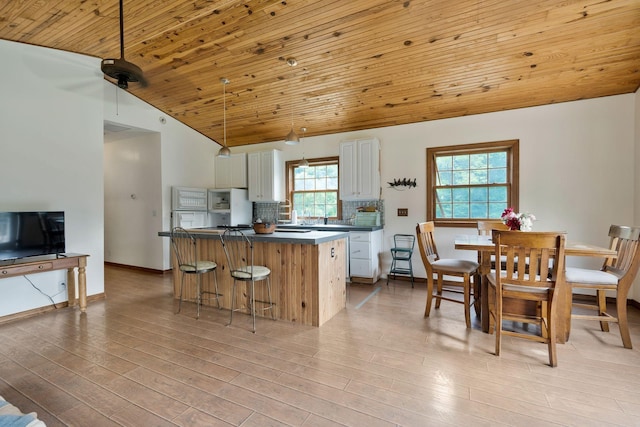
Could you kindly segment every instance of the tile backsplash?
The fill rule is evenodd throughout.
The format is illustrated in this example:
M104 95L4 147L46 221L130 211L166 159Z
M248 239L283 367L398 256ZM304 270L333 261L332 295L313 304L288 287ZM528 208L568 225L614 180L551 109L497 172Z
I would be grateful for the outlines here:
M384 222L384 200L363 200L361 201L342 201L342 219L338 220L329 220L329 224L344 224L351 225L355 217L358 207L375 207L381 214L381 221ZM279 217L280 203L265 203L255 202L253 205L253 219L254 221L259 218L263 221L275 222ZM310 222L321 222L323 218L310 218Z

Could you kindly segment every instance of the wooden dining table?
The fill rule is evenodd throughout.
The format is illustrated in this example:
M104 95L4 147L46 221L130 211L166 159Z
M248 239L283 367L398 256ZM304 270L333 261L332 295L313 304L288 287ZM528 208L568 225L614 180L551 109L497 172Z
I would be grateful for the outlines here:
M477 251L480 255L481 290L480 295L481 299L480 308L481 325L483 332L492 333L492 328L490 324L488 290L486 276L491 270L491 255L495 253L495 246L490 235L460 235L455 237L455 249ZM556 290L557 324L557 343L565 343L569 339L571 324L572 294L571 287L568 285ZM616 251L606 247L601 247L589 244L569 241L565 244L565 256L584 256L608 258L615 258L617 255ZM515 310L525 309L520 307Z

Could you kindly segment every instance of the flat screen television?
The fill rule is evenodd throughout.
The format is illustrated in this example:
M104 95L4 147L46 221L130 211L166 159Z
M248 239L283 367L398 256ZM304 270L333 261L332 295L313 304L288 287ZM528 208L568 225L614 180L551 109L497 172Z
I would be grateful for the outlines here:
M0 212L0 262L44 255L59 255L65 253L65 230L64 211L41 211L39 212Z

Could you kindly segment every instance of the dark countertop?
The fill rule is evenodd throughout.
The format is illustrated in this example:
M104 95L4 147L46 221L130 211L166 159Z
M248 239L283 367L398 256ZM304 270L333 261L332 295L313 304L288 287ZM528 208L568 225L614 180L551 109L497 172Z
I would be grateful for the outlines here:
M311 224L307 225L299 224L294 225L288 224L278 224L277 227L280 228L303 229L309 229L321 231L364 231L369 232L383 229L383 226L356 226L352 225L332 224Z
M286 243L297 244L308 244L315 245L343 238L348 238L348 234L347 230L342 231L334 229L334 231L311 230L304 227L294 229L298 231L277 231L271 234L256 234L252 229L242 230L244 234L250 237L255 241L262 242ZM210 228L192 229L188 230L191 234L198 238L205 239L218 239L224 230L223 230L214 227ZM170 231L162 231L157 234L162 237L170 237ZM300 230L310 230L301 232Z

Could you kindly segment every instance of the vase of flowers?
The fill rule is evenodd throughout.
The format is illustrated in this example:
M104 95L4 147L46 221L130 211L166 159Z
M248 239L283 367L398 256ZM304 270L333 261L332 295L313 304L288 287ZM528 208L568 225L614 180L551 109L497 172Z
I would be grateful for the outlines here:
M510 230L531 231L533 223L536 219L535 215L528 213L518 213L514 212L513 208L509 207L510 208L505 209L501 217L502 222L508 226Z

